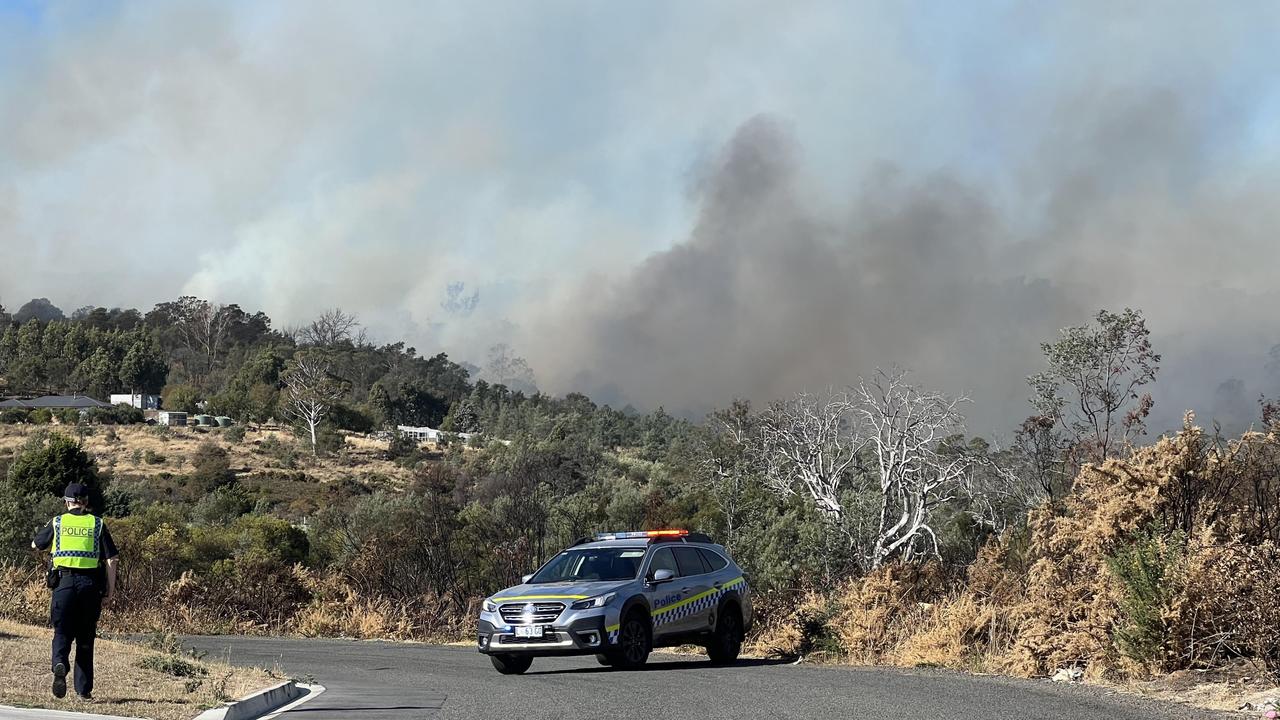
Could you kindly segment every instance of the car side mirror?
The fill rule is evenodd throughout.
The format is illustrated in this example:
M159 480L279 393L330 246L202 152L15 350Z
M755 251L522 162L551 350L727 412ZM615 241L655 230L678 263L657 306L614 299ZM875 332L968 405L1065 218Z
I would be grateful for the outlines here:
M652 584L660 584L669 582L675 579L675 573L669 569L662 568L655 571L652 574L649 581Z
M527 584L533 576L533 574L526 574L521 577L522 584Z

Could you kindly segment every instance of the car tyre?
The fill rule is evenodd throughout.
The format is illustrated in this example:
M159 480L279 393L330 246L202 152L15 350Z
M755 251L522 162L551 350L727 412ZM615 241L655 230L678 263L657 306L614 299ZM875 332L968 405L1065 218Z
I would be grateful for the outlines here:
M490 656L491 661L495 669L500 673L506 675L524 674L530 667L533 660L533 656L527 656L507 654L495 654Z
M594 655L598 663L603 666L610 666L614 663L610 655L601 653Z
M626 669L634 669L644 665L652 649L652 630L648 617L637 611L633 611L624 620L619 631L618 649L607 654L611 666Z
M708 655L711 661L716 664L730 664L736 661L741 651L744 636L741 618L735 607L720 613L715 630L707 646Z

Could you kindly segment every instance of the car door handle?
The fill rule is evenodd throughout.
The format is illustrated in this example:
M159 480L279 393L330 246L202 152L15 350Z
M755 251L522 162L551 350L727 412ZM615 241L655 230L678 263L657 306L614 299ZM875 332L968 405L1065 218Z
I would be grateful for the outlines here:
M719 589L723 586L721 582L715 582L713 585L714 588Z
M685 587L681 589L683 593L687 593L690 592L690 588L689 587Z

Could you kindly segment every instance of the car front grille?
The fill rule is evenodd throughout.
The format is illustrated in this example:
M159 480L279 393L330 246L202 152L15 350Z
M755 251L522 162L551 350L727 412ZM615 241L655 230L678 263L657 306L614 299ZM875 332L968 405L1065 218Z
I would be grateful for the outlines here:
M559 617L566 607L564 603L509 603L500 606L500 614L503 620L509 625L542 624L551 624Z

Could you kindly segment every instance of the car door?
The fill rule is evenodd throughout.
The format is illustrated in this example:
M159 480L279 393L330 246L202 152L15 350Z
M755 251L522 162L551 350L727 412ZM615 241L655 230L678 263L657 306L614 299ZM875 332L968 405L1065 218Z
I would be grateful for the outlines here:
M673 547L673 551L681 576L677 582L684 597L684 605L675 611L680 617L682 632L692 632L709 629L713 606L712 589L712 577L696 547Z
M654 637L682 632L685 626L681 621L679 611L686 596L682 589L684 584L671 547L660 547L653 552L646 570L646 578L651 579L659 568L669 570L676 576L669 582L647 586L653 626Z

